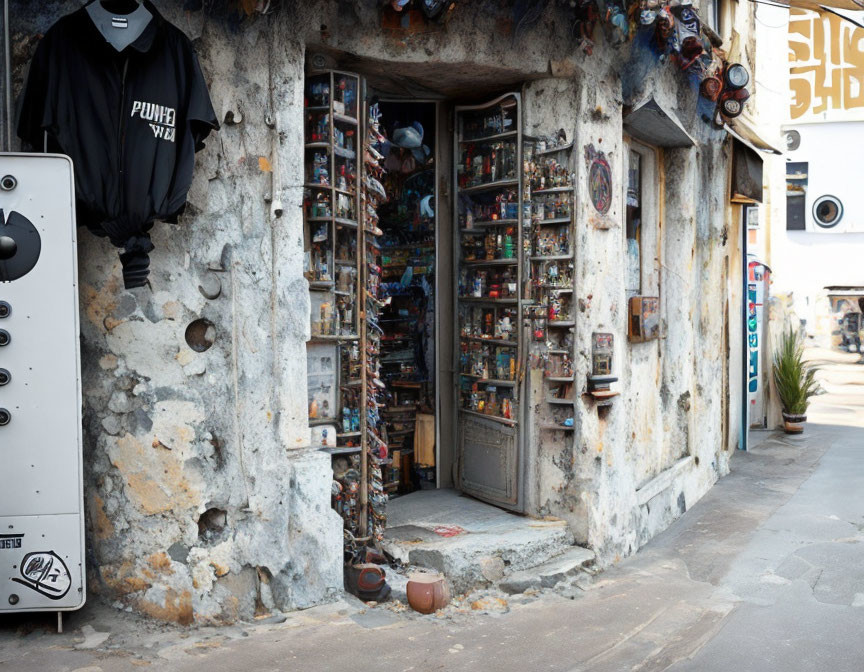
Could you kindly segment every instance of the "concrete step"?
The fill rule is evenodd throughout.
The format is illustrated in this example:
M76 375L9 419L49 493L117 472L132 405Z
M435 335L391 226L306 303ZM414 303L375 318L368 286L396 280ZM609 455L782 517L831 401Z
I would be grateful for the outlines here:
M542 564L572 548L574 538L565 521L557 519L539 519L516 515L448 490L418 492L393 500L388 506L388 526L382 546L386 552L403 563L436 570L448 579L455 595L476 587L492 585L510 572L523 570Z
M523 593L527 590L532 589L551 588L567 578L575 575L594 564L595 554L591 550L575 546L563 553L537 566L510 574L498 583L499 588L506 593L513 594Z

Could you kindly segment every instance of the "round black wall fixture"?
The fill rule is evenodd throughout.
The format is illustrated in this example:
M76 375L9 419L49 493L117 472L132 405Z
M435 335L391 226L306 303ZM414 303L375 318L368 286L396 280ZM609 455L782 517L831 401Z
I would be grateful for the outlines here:
M830 229L836 226L842 219L844 212L844 208L842 203L837 197L830 195L824 195L815 200L812 210L813 217L819 227L826 229Z
M8 282L16 280L24 276L34 268L39 259L41 252L41 238L39 232L29 219L14 210L6 219L4 212L0 209L0 282Z

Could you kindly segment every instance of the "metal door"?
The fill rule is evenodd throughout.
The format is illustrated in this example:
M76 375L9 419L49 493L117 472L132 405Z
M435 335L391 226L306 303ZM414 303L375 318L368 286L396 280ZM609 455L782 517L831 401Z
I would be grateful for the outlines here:
M524 509L521 420L522 406L523 333L521 328L523 259L522 228L522 146L520 94L512 92L480 106L457 106L454 143L455 179L454 219L455 249L458 260L455 287L455 343L457 400L458 484L462 491L490 503L517 511Z
M72 163L67 157L54 155L1 154L0 161L0 289L0 368L7 372L0 382L0 457L3 477L0 489L0 611L70 610L79 608L85 601L84 581L80 371L75 217Z

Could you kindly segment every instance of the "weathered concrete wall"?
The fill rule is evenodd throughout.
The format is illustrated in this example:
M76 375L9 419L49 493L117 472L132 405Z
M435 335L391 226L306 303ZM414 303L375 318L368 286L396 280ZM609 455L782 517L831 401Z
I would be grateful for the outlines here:
M230 110L235 121L211 137L198 159L188 210L180 225L156 224L150 288L123 290L117 253L105 242L82 230L79 241L85 433L85 470L90 588L156 617L183 623L228 621L276 608L291 609L325 601L341 588L341 521L329 507L330 468L328 456L308 450L305 381L305 341L308 337L308 290L302 271L301 187L303 47L277 20L248 20L236 32L206 13L183 13L178 2L156 2L167 18L193 37L220 121ZM12 2L17 88L36 43L34 36L81 3L70 1L41 3L37 13L29 2ZM214 344L203 352L192 349L183 335L195 320L207 320L200 332ZM273 198L284 204L280 217L270 211Z
M562 126L577 143L577 274L577 381L583 381L577 408L575 439L560 433L541 433L537 448L535 512L567 518L580 541L595 548L606 563L636 550L696 502L728 468L729 452L724 425L729 393L726 347L728 274L735 258L734 212L727 210L727 172L730 155L722 135L700 120L699 103L689 81L670 67L648 68L637 44L628 67L621 73L576 67L570 79L537 80L524 87L528 133L547 133ZM627 152L622 136L622 101L636 102L650 94L674 111L700 143L698 148L658 152L654 174L646 173L643 199L655 188L659 226L655 231L643 220L642 295L661 296L661 340L631 344L627 338L626 260L623 198L627 175ZM609 410L598 409L583 386L591 367L592 333L609 331L615 335L614 388L622 392ZM606 217L595 212L587 190L587 165L582 151L589 144L605 153L613 172L614 200Z

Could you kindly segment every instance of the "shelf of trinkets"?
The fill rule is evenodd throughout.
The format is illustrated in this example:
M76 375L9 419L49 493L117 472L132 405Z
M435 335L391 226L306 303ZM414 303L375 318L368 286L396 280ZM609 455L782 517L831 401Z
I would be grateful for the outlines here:
M505 188L516 183L519 177L519 124L518 103L515 97L509 96L497 104L482 110L460 112L457 116L457 136L459 140L456 159L457 184L459 189L466 193L475 190Z
M518 263L518 244L517 227L513 225L499 225L495 228L488 226L483 229L481 235L462 235L462 261L467 264L492 264L505 265Z
M509 424L515 424L518 416L518 405L514 397L514 388L497 385L483 385L466 377L462 377L460 385L460 409L465 412L480 415Z
M572 209L572 189L568 188L566 190L550 193L551 192L531 193L531 217L533 226L541 226L571 222Z
M526 158L524 179L526 186L530 191L532 197L539 193L549 193L553 190L563 191L565 189L572 189L575 177L570 167L569 155L561 159L553 154L546 152L538 156L535 144L534 157Z
M518 323L518 311L514 308L508 308L496 306L468 305L461 305L459 309L461 330L459 335L461 340L479 343L487 342L495 345L513 348L518 346L516 330Z
M543 261L543 264L538 264L539 268L535 276L535 281L539 288L546 290L567 291L572 291L573 284L573 261L571 256L567 255L560 258L550 258L536 257L534 261Z
M460 230L469 231L485 227L518 226L519 208L518 193L516 189L506 188L500 193L480 193L468 198L467 207L465 202L460 204L459 221Z
M566 259L572 257L571 240L571 225L568 223L549 226L535 227L532 237L532 259Z
M463 267L459 272L458 289L460 300L486 300L497 301L502 300L515 302L518 298L518 275L515 267L504 266L502 270L478 268L471 267L467 268Z
M356 337L356 304L353 294L347 294L335 297L335 301L328 299L316 303L313 296L312 316L310 329L313 338L328 337Z
M504 137L516 137L518 133L518 102L514 96L507 96L497 104L478 110L462 111L457 118L458 125L457 132L461 143L491 141Z
M515 382L517 363L517 354L513 348L497 346L489 343L466 341L462 341L460 348L460 375L474 378L476 382L485 384L489 382L496 384L512 386Z

